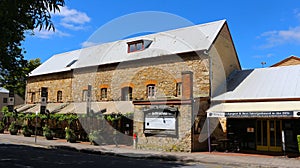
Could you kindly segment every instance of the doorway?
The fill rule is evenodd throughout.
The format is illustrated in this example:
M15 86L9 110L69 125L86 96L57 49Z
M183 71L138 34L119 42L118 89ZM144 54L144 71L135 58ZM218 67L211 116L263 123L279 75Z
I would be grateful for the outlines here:
M132 87L123 87L121 90L121 101L132 101Z
M275 120L257 120L256 124L257 132L256 138L257 150L264 151L282 152L282 137L281 133L282 129L282 120L277 120L273 119Z

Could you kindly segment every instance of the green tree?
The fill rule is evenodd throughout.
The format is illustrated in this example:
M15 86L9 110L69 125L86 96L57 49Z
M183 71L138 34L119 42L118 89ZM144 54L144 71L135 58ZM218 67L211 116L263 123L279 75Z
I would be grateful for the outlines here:
M8 81L3 83L3 87L9 89L13 88L15 93L16 94L17 94L23 98L25 98L26 82L27 78L29 73L40 65L41 65L41 62L39 58L35 58L37 59L34 59L27 61L23 68L18 70L18 72L11 72L10 75L6 75L2 76L2 81ZM13 84L9 81L14 81L14 83Z
M26 76L28 75L29 71L25 70L29 63L24 59L24 55L25 51L21 44L25 39L25 33L28 31L32 31L36 28L50 30L55 30L53 23L51 20L51 12L55 13L61 7L65 4L64 0L0 0L0 38L1 36L0 45L0 81L2 86L4 85L8 89L14 88L18 87L18 83L21 81L25 81Z

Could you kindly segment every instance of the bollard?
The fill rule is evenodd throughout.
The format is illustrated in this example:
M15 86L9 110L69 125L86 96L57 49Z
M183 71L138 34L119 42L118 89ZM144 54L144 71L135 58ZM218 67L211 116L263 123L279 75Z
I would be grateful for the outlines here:
M135 132L133 135L133 148L136 149L137 149L137 134Z

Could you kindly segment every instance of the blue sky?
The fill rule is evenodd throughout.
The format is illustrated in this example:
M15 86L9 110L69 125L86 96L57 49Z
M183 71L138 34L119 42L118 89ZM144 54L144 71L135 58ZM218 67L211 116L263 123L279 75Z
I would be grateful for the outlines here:
M133 0L127 1L121 0L99 1L93 0L84 2L82 1L66 0L66 7L59 13L53 15L53 20L56 28L56 32L50 32L44 31L40 32L36 31L34 36L28 34L24 43L24 47L26 51L25 58L28 59L41 58L42 63L55 54L82 48L86 43L90 36L100 27L117 18L133 13L147 11L154 11L165 12L179 16L188 20L194 24L200 24L223 19L227 20L229 27L242 67L246 69L251 68L258 68L262 66L260 62L266 62L266 66L272 65L291 55L300 56L300 6L299 2L290 0L280 1L279 0L271 1L266 0L260 1L256 0L232 1L225 1L218 0L214 1L192 0L168 0L160 1L156 0L150 1ZM185 26L183 25L176 25L179 27Z

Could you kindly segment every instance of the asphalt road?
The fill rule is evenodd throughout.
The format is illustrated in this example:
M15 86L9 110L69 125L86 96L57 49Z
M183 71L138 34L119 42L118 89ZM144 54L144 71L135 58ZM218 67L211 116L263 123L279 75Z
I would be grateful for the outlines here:
M180 163L155 160L149 160L129 158L104 155L100 155L83 153L72 151L53 149L48 149L38 148L26 146L6 144L0 144L0 167L3 168L32 168L56 168L65 167L76 168L83 167L94 168L92 167L105 168L107 167L112 168L139 168L137 167L146 168L168 168L170 167L175 168L179 167L188 168L204 168L221 167L219 166L199 164L186 164Z

